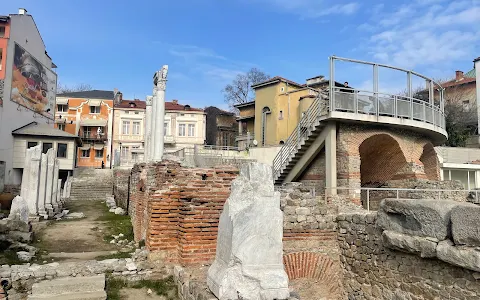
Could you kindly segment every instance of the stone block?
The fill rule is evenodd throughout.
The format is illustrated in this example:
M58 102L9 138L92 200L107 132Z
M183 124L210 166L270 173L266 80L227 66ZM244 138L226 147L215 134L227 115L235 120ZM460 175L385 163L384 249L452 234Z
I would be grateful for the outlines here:
M480 246L480 206L474 204L468 203L462 203L454 207L451 212L452 232L453 241L457 245Z
M26 224L28 224L29 218L29 210L27 201L20 196L16 196L13 200L12 203L9 216L8 218L11 220L16 220L21 221Z
M384 231L382 235L385 247L392 249L414 254L418 255L422 257L430 258L436 256L436 249L437 243L429 240L423 237L412 236L399 233L391 231Z
M216 257L214 262L208 271L207 282L208 286L218 299L222 300L235 299L261 299L265 300L282 299L287 299L289 295L288 278L283 265L283 246L282 242L283 228L283 215L280 209L280 194L274 191L271 167L264 164L250 163L242 166L239 175L232 183L231 193L225 204L221 214L218 229Z
M376 224L382 229L421 237L433 237L439 240L443 240L451 236L450 223L450 217L451 209L459 203L452 201L444 201L417 199L383 199L380 205L380 208L378 212Z
M305 207L300 207L296 209L296 214L299 215L310 215L311 213L310 209Z
M439 243L437 247L437 258L445 262L468 269L473 271L480 272L480 251L479 251L472 247L457 247L449 240L444 240Z

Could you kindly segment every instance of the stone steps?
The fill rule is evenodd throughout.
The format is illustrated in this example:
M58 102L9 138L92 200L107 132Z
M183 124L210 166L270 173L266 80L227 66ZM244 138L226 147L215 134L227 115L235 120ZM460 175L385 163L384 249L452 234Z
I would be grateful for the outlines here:
M43 281L33 284L32 289L32 294L28 296L28 300L52 299L53 300L106 300L105 283L105 274L100 275L81 277L66 277Z

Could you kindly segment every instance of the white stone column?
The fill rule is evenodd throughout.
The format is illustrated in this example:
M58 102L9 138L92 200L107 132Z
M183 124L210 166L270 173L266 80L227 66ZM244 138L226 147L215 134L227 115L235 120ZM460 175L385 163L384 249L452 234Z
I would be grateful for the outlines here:
M67 190L67 198L70 198L71 188L72 183L73 179L74 178L70 176L69 178L71 179L68 181Z
M59 209L59 206L57 200L58 187L59 167L59 162L57 158L55 158L54 161L53 175L53 179L52 186L53 184L52 201L52 205L55 213L57 213Z
M333 122L328 124L324 130L327 130L327 136L325 142L326 166L326 186L327 190L326 191L327 195L337 195L337 169L336 146L336 123Z
M154 83L157 87L154 101L156 102L154 116L155 121L155 125L153 133L154 139L154 146L153 161L161 161L162 159L164 148L164 130L165 108L165 95L168 67L167 65L164 65L161 70L162 71L157 72L154 78Z
M47 212L45 208L46 192L47 178L48 158L46 154L42 154L41 156L40 171L39 188L38 203L37 201L38 209L38 213L39 215L45 217L43 218L48 218L48 216Z
M29 184L28 182L29 178L29 171L30 167L32 150L31 149L27 149L26 151L23 169L22 177L21 190L20 194L22 198L27 199L28 190ZM40 147L40 145L39 145L35 147Z
M111 166L112 157L113 153L111 153L112 146L113 126L113 110L112 108L108 108L108 123L107 146L107 157L109 158L105 165L106 168L110 168Z
M55 157L53 150L54 149L49 149L47 152L47 168L46 179L45 200L45 209L47 212L48 216L53 216L53 208L52 201L54 173Z
M144 152L144 161L146 162L150 161L150 157L151 153L150 148L151 144L152 124L152 104L153 96L147 96L146 99L146 105L145 122L144 141L145 139Z
M61 201L61 185L62 179L58 179L57 182L57 188L56 199L57 207L59 211L63 208L63 205Z
M37 215L38 211L37 200L38 202L39 189L40 169L40 165L41 155L42 155L40 146L38 145L26 151L31 151L30 158L31 159L29 168L28 173L28 182L27 195L26 199L28 204L29 210L30 215Z
M157 121L156 114L156 108L158 104L158 102L156 98L157 91L157 87L155 84L153 89L152 104L152 108L150 126L150 135L149 156L149 161L154 161L154 152L155 144L157 140L155 135L156 119Z

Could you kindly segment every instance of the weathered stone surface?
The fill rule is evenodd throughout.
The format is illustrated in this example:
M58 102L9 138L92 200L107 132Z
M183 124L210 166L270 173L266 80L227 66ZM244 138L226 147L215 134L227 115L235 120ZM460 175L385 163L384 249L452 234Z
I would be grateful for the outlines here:
M250 163L242 166L239 176L232 183L231 195L226 202L220 218L215 261L208 271L207 283L210 289L220 300L235 299L287 299L289 295L288 278L283 266L282 255L283 216L280 210L280 195L274 191L271 167L257 163Z
M31 243L33 239L33 233L31 232L12 231L11 231L8 234L8 235L12 240L17 241L24 243Z
M18 253L17 251L17 256L19 260L26 262L29 262L33 257L33 255L29 252L23 251L19 251Z
M12 203L9 216L8 218L11 220L17 220L21 221L25 223L28 223L29 211L28 204L24 198L20 196L16 196L13 200Z
M449 228L451 209L459 203L452 201L444 201L417 199L413 200L409 199L385 199L381 202L376 224L383 229L416 236L427 237L432 237L443 240L452 235Z
M450 240L444 240L439 243L437 247L437 257L441 260L454 265L458 266L478 272L480 272L480 251L472 247L459 247L454 246Z
M65 218L68 219L73 219L84 218L85 216L86 215L82 212L72 212L74 213L69 213L65 215Z
M384 231L382 235L385 246L392 249L415 254L419 255L422 257L436 257L436 249L437 243L422 237L407 235L391 231Z
M114 211L115 214L118 215L125 215L126 213L124 209L120 207L116 207Z
M453 208L451 212L452 232L453 240L456 245L480 246L480 206L474 204L468 203L462 203Z

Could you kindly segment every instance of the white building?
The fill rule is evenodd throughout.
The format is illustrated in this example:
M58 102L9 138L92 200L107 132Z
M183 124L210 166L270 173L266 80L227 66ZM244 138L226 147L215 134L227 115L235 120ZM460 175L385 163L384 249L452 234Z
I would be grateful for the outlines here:
M196 145L204 145L206 138L206 113L201 109L193 108L188 105L182 105L178 103L178 99L171 102L165 102L165 117L164 136L165 152L171 152L178 149L187 148L192 148Z
M4 186L17 187L21 184L22 169L13 167L14 147L14 139L11 132L34 121L40 124L49 124L53 129L53 114L55 109L56 75L53 70L56 66L46 52L45 44L32 16L24 9L19 9L18 14L11 14L7 16L0 16L0 142L0 182L0 193Z

